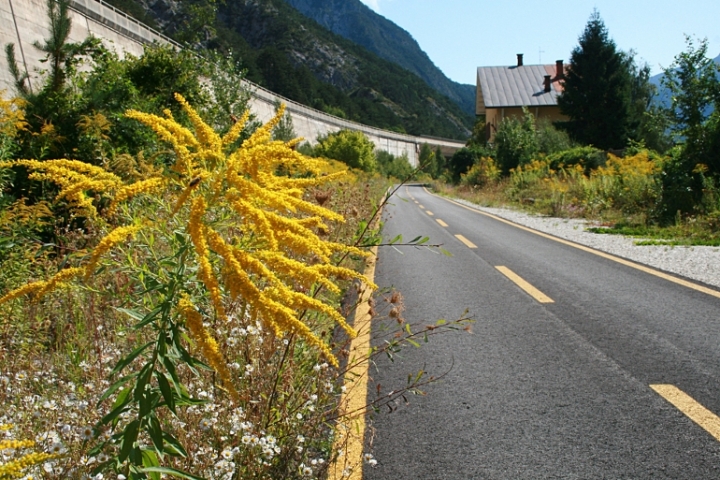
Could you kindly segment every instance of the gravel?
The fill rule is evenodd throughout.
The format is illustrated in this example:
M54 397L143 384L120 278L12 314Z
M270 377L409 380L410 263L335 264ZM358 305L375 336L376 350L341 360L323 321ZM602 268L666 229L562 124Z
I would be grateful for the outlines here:
M634 243L640 239L616 235L596 234L584 230L597 224L584 220L540 216L505 208L482 207L467 201L456 199L457 201L521 225L584 245L649 266L718 287L720 287L720 248L704 246L639 246Z

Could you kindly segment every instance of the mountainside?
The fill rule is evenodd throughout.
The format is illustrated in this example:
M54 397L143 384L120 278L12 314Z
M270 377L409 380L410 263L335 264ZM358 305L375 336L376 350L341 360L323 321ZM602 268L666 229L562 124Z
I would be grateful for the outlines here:
M364 47L383 58L399 65L416 74L432 87L458 104L466 113L474 115L475 107L475 86L457 83L447 78L444 74L431 60L409 33L384 17L378 14L358 0L285 0L303 14L331 31Z
M141 7L166 34L191 43L197 48L209 48L233 54L247 71L248 79L292 100L345 118L381 128L417 135L426 135L460 139L468 138L474 117L461 109L454 101L438 92L413 73L326 29L313 20L303 15L284 0L236 0L216 3L212 0L189 0L185 2L170 0L108 0L119 8L130 3Z

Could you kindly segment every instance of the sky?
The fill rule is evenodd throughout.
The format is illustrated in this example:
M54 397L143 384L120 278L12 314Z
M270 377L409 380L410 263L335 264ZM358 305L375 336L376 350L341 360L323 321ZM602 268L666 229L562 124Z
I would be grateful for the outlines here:
M672 64L675 56L687 50L685 36L690 35L697 41L704 38L708 39L708 56L714 58L720 55L720 0L593 0L493 0L361 0L375 11L409 32L438 67L451 79L464 84L476 84L476 67L511 65L516 63L516 53L524 53L524 64L553 64L561 58L567 63L594 9L598 10L611 38L622 51L634 51L637 64L649 64L653 75L661 72Z

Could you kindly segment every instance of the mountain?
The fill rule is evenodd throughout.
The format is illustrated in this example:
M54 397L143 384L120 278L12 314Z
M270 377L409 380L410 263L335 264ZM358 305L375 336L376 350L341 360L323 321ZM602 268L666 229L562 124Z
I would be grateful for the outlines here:
M233 55L247 72L248 79L292 100L332 114L380 128L417 135L426 135L459 139L468 139L475 118L445 95L434 89L414 73L325 28L312 19L305 16L284 0L234 0L223 2L212 0L106 0L120 9L130 3L140 8L155 21L161 31L198 49L207 48Z
M329 30L364 47L383 58L401 66L419 76L429 85L458 104L467 114L474 115L476 90L475 86L457 83L449 79L431 60L409 33L384 17L378 14L358 0L285 0L303 14Z

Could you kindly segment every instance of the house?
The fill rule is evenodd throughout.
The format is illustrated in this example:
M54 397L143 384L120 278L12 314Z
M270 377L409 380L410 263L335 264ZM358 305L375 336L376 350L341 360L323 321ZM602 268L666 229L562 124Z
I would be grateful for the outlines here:
M521 117L523 106L538 119L546 118L552 121L567 120L567 117L561 114L557 102L558 96L562 93L565 68L562 60L556 61L555 65L523 65L523 54L517 54L517 64L512 66L480 67L477 70L476 116L484 121L486 126L486 140L492 140L502 119L510 116Z

